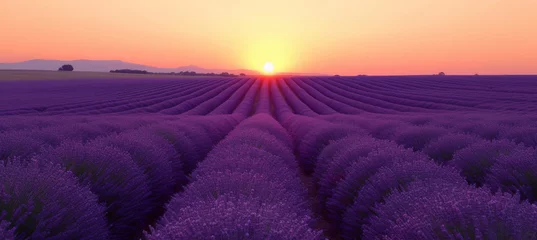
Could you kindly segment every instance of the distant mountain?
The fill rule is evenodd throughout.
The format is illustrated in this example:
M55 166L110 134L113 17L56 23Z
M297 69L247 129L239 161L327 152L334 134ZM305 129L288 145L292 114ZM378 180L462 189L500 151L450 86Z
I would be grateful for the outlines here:
M243 73L247 75L257 75L261 73L252 70L242 69L229 70L221 69L207 69L192 65L173 68L161 68L115 60L73 60L69 61L57 60L50 60L36 59L21 62L11 63L0 63L0 70L4 70L8 69L13 70L56 70L64 64L72 64L76 71L104 72L108 72L111 70L124 69L145 70L151 72L169 72L192 71L200 73L217 73L226 72L234 74L238 74Z

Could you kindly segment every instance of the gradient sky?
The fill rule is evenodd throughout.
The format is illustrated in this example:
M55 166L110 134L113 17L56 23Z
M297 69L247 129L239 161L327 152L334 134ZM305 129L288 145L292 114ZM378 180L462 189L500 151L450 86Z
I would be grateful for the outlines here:
M114 59L160 67L174 67L193 64L208 68L234 69L239 68L262 70L265 61L273 61L277 72L306 72L353 75L358 74L430 74L443 71L449 74L524 74L537 73L537 0L338 0L322 1L300 0L151 0L68 0L0 0L0 62L13 62L31 59Z

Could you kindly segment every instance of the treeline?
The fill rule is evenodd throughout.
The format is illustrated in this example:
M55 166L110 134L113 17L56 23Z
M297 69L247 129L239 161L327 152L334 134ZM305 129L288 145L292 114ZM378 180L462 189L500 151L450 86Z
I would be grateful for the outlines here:
M120 69L118 70L112 70L109 72L114 73L123 73L140 74L150 74L152 73L145 70L140 70L124 69Z
M243 73L237 75L226 72L223 72L219 74L215 73L198 73L194 71L183 71L179 72L161 73L157 73L149 72L145 70L122 69L121 69L117 70L112 70L109 72L114 73L120 73L141 74L150 74L167 75L171 75L192 76L215 76L230 77L247 76Z

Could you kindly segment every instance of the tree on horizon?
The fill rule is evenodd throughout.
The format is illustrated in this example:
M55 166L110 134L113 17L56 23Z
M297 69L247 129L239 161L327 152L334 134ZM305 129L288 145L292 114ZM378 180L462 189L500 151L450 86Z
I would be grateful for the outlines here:
M62 65L58 70L59 71L73 71L74 69L74 67L73 66L69 64L64 64L66 65Z

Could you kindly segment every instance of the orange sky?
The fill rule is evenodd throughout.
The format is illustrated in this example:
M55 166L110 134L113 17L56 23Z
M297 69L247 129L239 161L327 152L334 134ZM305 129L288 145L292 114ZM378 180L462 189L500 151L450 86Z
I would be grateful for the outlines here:
M81 0L4 0L0 5L0 62L12 62L33 59L115 59L161 67L174 67L193 64L208 68L234 69L239 67L261 71L265 62L273 61L277 72L308 72L351 75L360 74L427 74L443 71L449 74L498 74L515 73L522 74L537 73L537 0L333 0L327 1L295 0L151 0Z

